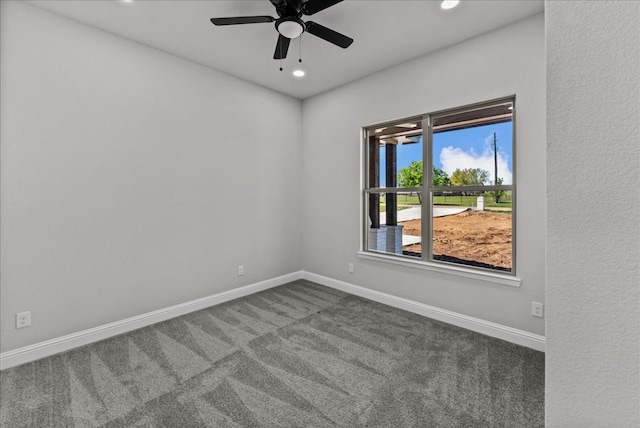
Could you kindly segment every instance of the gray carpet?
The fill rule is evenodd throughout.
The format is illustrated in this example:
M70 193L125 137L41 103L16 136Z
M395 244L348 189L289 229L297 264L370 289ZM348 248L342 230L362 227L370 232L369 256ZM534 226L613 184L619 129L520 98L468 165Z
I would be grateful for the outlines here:
M0 372L1 387L0 426L6 427L432 427L539 427L544 425L544 354L325 287L301 280L28 364Z

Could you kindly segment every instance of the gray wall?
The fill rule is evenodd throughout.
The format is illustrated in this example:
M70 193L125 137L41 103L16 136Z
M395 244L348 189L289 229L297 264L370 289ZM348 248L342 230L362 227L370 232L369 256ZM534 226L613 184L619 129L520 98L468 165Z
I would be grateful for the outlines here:
M300 270L301 244L300 170L301 102L164 53L53 15L22 2L1 2L1 202L1 320L2 352ZM16 331L14 314L21 311L32 311L32 327ZM247 275L237 278L236 266L243 263Z
M303 205L304 269L311 272L536 334L544 335L544 321L531 316L531 301L544 302L545 188L545 92L544 17L539 15L497 31L400 65L303 102ZM519 195L517 221L517 274L523 281L519 288L359 259L356 254L360 247L361 197L360 192L361 158L360 128L367 125L488 100L513 94L517 95L517 182ZM355 263L355 274L349 274L346 267L349 262Z
M640 2L548 1L546 5L547 57L548 203L547 226L547 304L546 409L547 425L551 427L640 427L640 224L638 217L640 210Z

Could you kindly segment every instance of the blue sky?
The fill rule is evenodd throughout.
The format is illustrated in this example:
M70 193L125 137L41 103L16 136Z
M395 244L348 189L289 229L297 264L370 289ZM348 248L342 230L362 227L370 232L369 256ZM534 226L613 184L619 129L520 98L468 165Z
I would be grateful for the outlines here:
M494 168L494 153L492 147L494 131L496 135L498 152L498 177L503 178L503 184L512 184L512 122L501 123L435 133L433 137L433 158L435 166L442 169L450 175L458 168L481 168L490 172L490 181L493 182ZM418 143L399 145L397 152L397 163L398 171L407 166L413 161L422 159L423 142L421 137ZM385 186L385 151L382 147L380 152L381 178L381 186Z

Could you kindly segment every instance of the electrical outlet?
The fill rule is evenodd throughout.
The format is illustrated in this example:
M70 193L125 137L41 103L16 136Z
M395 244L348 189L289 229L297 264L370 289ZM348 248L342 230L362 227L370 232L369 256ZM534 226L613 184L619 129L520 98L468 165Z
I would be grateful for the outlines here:
M531 308L531 312L532 316L538 317L542 318L544 316L543 311L543 306L545 306L541 303L536 302L532 302Z
M239 265L238 268L238 276L243 276L244 274L244 267L243 265Z
M22 328L27 327L31 325L31 315L30 311L26 312L17 313L16 316L16 328Z
M348 272L350 273L354 273L354 264L352 263L348 263Z

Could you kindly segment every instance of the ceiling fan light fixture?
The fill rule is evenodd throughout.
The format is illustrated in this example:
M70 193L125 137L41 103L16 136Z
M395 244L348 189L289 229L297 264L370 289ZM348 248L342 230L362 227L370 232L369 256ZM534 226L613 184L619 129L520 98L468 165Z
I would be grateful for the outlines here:
M447 10L451 9L455 7L459 4L459 0L443 0L440 5L441 8L445 10Z
M304 31L304 25L302 21L298 19L294 18L289 18L278 22L276 27L278 32L283 36L290 39L294 39L300 36Z

